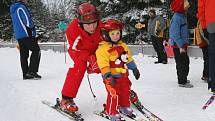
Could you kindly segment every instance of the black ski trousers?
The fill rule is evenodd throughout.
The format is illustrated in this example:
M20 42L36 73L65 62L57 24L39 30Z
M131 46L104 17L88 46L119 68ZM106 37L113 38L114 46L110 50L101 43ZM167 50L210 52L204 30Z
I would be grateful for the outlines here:
M154 48L154 49L156 52L158 57L158 61L160 62L164 60L165 61L167 61L167 55L164 49L163 42L163 38L159 37L158 37L151 35L152 44Z
M208 50L208 46L204 47L202 49L204 64L203 73L203 75L201 76L206 77L208 78L209 74L209 63Z
M174 53L175 57L174 56L176 64L176 68L178 80L178 84L183 84L187 83L187 78L189 71L189 67L190 61L188 56L187 53L180 53L180 52L179 48L173 48Z
M211 89L214 93L215 91L215 33L209 33L209 49L208 47L209 51L208 49L209 59L209 82L211 83L210 86Z
M38 72L40 60L41 55L40 50L40 48L35 38L26 37L28 38L23 38L18 40L19 45L20 49L20 58L21 66L23 74L23 77L26 73L31 72L36 72L34 73ZM29 49L32 52L30 58L30 64L28 64L29 53Z

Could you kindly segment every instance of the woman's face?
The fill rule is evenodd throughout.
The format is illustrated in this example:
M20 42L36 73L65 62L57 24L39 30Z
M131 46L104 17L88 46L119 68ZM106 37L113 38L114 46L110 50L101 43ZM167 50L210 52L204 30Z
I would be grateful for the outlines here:
M152 12L149 12L149 17L152 18L156 15Z
M111 39L111 41L116 42L120 40L121 34L120 30L112 30L108 33Z
M184 0L184 10L187 11L189 9L190 5L188 1L189 0Z
M83 27L85 31L91 34L93 34L95 31L97 27L97 20L96 22L88 24L83 24Z

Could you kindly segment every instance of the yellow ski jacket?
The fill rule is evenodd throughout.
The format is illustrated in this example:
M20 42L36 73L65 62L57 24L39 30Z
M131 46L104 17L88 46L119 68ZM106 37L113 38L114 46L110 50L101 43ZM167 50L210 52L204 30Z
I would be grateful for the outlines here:
M131 52L129 48L125 43L120 40L117 44L111 42L103 41L99 43L99 46L97 50L96 51L97 62L103 76L106 73L110 72L114 77L119 77L123 75L127 75L128 77L128 69L134 70L132 69L136 68L136 65L133 60Z

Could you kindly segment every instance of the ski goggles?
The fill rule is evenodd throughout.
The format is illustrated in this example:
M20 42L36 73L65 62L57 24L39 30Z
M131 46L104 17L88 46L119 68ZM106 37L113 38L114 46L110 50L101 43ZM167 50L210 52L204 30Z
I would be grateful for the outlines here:
M79 19L81 23L87 24L94 23L94 22L99 20L100 18L100 16L98 12L96 11L97 12L86 13L88 14L81 15Z

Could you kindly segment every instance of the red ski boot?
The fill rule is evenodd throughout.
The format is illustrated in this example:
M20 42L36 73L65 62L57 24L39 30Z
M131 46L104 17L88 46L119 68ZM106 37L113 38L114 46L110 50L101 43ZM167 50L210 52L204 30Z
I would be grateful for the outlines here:
M77 112L78 111L78 107L77 106L72 98L68 99L61 98L63 99L60 101L60 107L64 110L71 112Z

